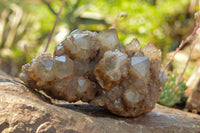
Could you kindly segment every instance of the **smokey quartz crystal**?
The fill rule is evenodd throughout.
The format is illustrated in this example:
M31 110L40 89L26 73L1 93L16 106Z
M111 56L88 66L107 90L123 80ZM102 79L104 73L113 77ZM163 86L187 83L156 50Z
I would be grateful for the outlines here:
M80 100L84 102L87 102L92 105L97 105L105 108L117 115L128 117L135 117L144 113L150 112L154 107L165 83L168 77L160 70L161 62L161 51L158 49L151 43L146 44L142 49L139 42L135 37L129 44L124 46L119 44L118 36L116 29L111 29L99 33L88 31L75 30L62 42L56 47L53 56L50 53L46 52L34 59L29 64L25 64L22 68L22 73L18 76L32 89L43 90L47 94L53 98L65 100L69 102L75 102Z

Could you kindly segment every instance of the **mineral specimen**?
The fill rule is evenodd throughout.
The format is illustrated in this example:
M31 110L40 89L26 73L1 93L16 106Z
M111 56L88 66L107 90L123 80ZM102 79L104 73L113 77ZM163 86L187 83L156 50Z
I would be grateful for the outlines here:
M81 100L90 104L101 106L109 110L116 115L128 117L135 117L144 113L150 112L154 107L160 95L162 89L168 77L160 70L161 60L161 51L155 47L151 42L141 48L138 39L133 39L130 43L125 46L119 44L117 33L116 29L111 29L99 33L87 31L75 30L62 42L57 46L52 57L47 51L31 61L30 64L27 64L22 67L22 72L19 76L30 88L44 91L53 98L65 100L69 102L74 102Z

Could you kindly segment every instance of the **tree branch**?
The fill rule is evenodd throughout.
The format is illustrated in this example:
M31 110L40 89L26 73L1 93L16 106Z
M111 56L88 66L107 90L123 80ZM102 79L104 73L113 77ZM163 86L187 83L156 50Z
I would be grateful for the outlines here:
M46 52L48 48L48 46L51 40L53 34L58 21L63 8L65 3L65 0L62 0L62 4L58 14L55 22L52 30L49 36L48 41L45 48L44 52Z
M56 17L58 15L55 11L50 4L51 3L46 2L48 1L43 0L42 1L48 8Z
M163 72L167 69L169 65L172 61L174 57L185 44L191 40L192 40L196 32L200 27L200 24L198 23L197 23L192 33L184 40L182 40L180 45L179 46L170 58L170 59L166 65L164 66L163 71Z

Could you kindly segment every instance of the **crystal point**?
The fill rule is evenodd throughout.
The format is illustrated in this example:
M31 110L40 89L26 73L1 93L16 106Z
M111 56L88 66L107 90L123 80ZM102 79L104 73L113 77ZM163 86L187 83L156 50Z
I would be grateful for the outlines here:
M134 38L130 43L125 46L126 51L129 56L131 56L136 52L140 51L140 47L141 49L139 41L138 42L137 38Z
M150 42L148 43L143 47L141 51L145 53L144 54L145 56L150 58L150 60L157 60L161 61L161 53L160 49L156 48L154 44Z
M90 45L89 40L90 42L88 35L89 34L75 34L73 35L74 39L74 42L73 43L77 46L82 49L89 49Z
M150 64L149 62L149 58L147 57L132 57L131 60L131 72L137 74L137 76L139 76L141 78L145 77L145 76L149 69Z
M73 74L74 70L74 64L72 60L67 56L56 56L54 60L54 73L57 78L61 79L69 76Z
M103 47L110 49L112 49L117 46L118 43L119 45L119 41L116 29L111 29L109 30L100 32L97 36L97 38L101 43Z

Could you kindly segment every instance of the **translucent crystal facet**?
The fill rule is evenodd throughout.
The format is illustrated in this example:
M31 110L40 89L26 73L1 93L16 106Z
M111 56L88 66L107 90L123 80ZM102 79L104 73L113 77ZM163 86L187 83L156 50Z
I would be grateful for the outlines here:
M44 54L42 55L36 60L32 60L32 64L29 69L29 71L30 71L34 72L30 74L36 79L42 79L44 81L50 81L54 79L54 74L53 76L54 72L52 71L53 65L53 59L50 55Z
M124 101L125 101L127 105L131 107L131 106L135 106L135 103L136 105L139 101L139 96L135 90L128 89L128 91L127 89L124 93Z
M119 44L119 41L116 29L112 29L105 31L101 32L97 35L97 39L101 42L103 48L104 47L108 49L114 49L112 48L116 47L117 44Z
M55 53L53 53L57 56L63 55L65 52L65 50L62 44L60 43L56 48Z
M96 78L101 86L105 89L109 89L115 85L122 77L126 77L128 73L128 70L127 65L128 59L127 55L122 53L117 50L113 52L111 51L107 51L104 55L102 59L97 65L95 72L95 74Z
M73 74L74 70L74 64L72 60L67 56L56 56L54 60L54 73L56 77L61 79L69 76Z
M132 57L131 60L131 67L130 69L131 73L135 74L140 78L144 78L149 69L150 64L149 62L149 58L147 57Z
M130 43L125 46L126 51L129 56L133 56L134 53L140 51L140 47L141 49L139 41L138 42L137 38L134 38Z
M151 42L148 43L141 49L142 53L143 51L145 56L150 58L150 60L159 60L160 62L161 58L161 51L154 46Z
M74 42L73 43L77 46L82 49L89 49L90 48L90 44L89 41L90 41L88 37L88 34L75 34L73 35L74 39Z

